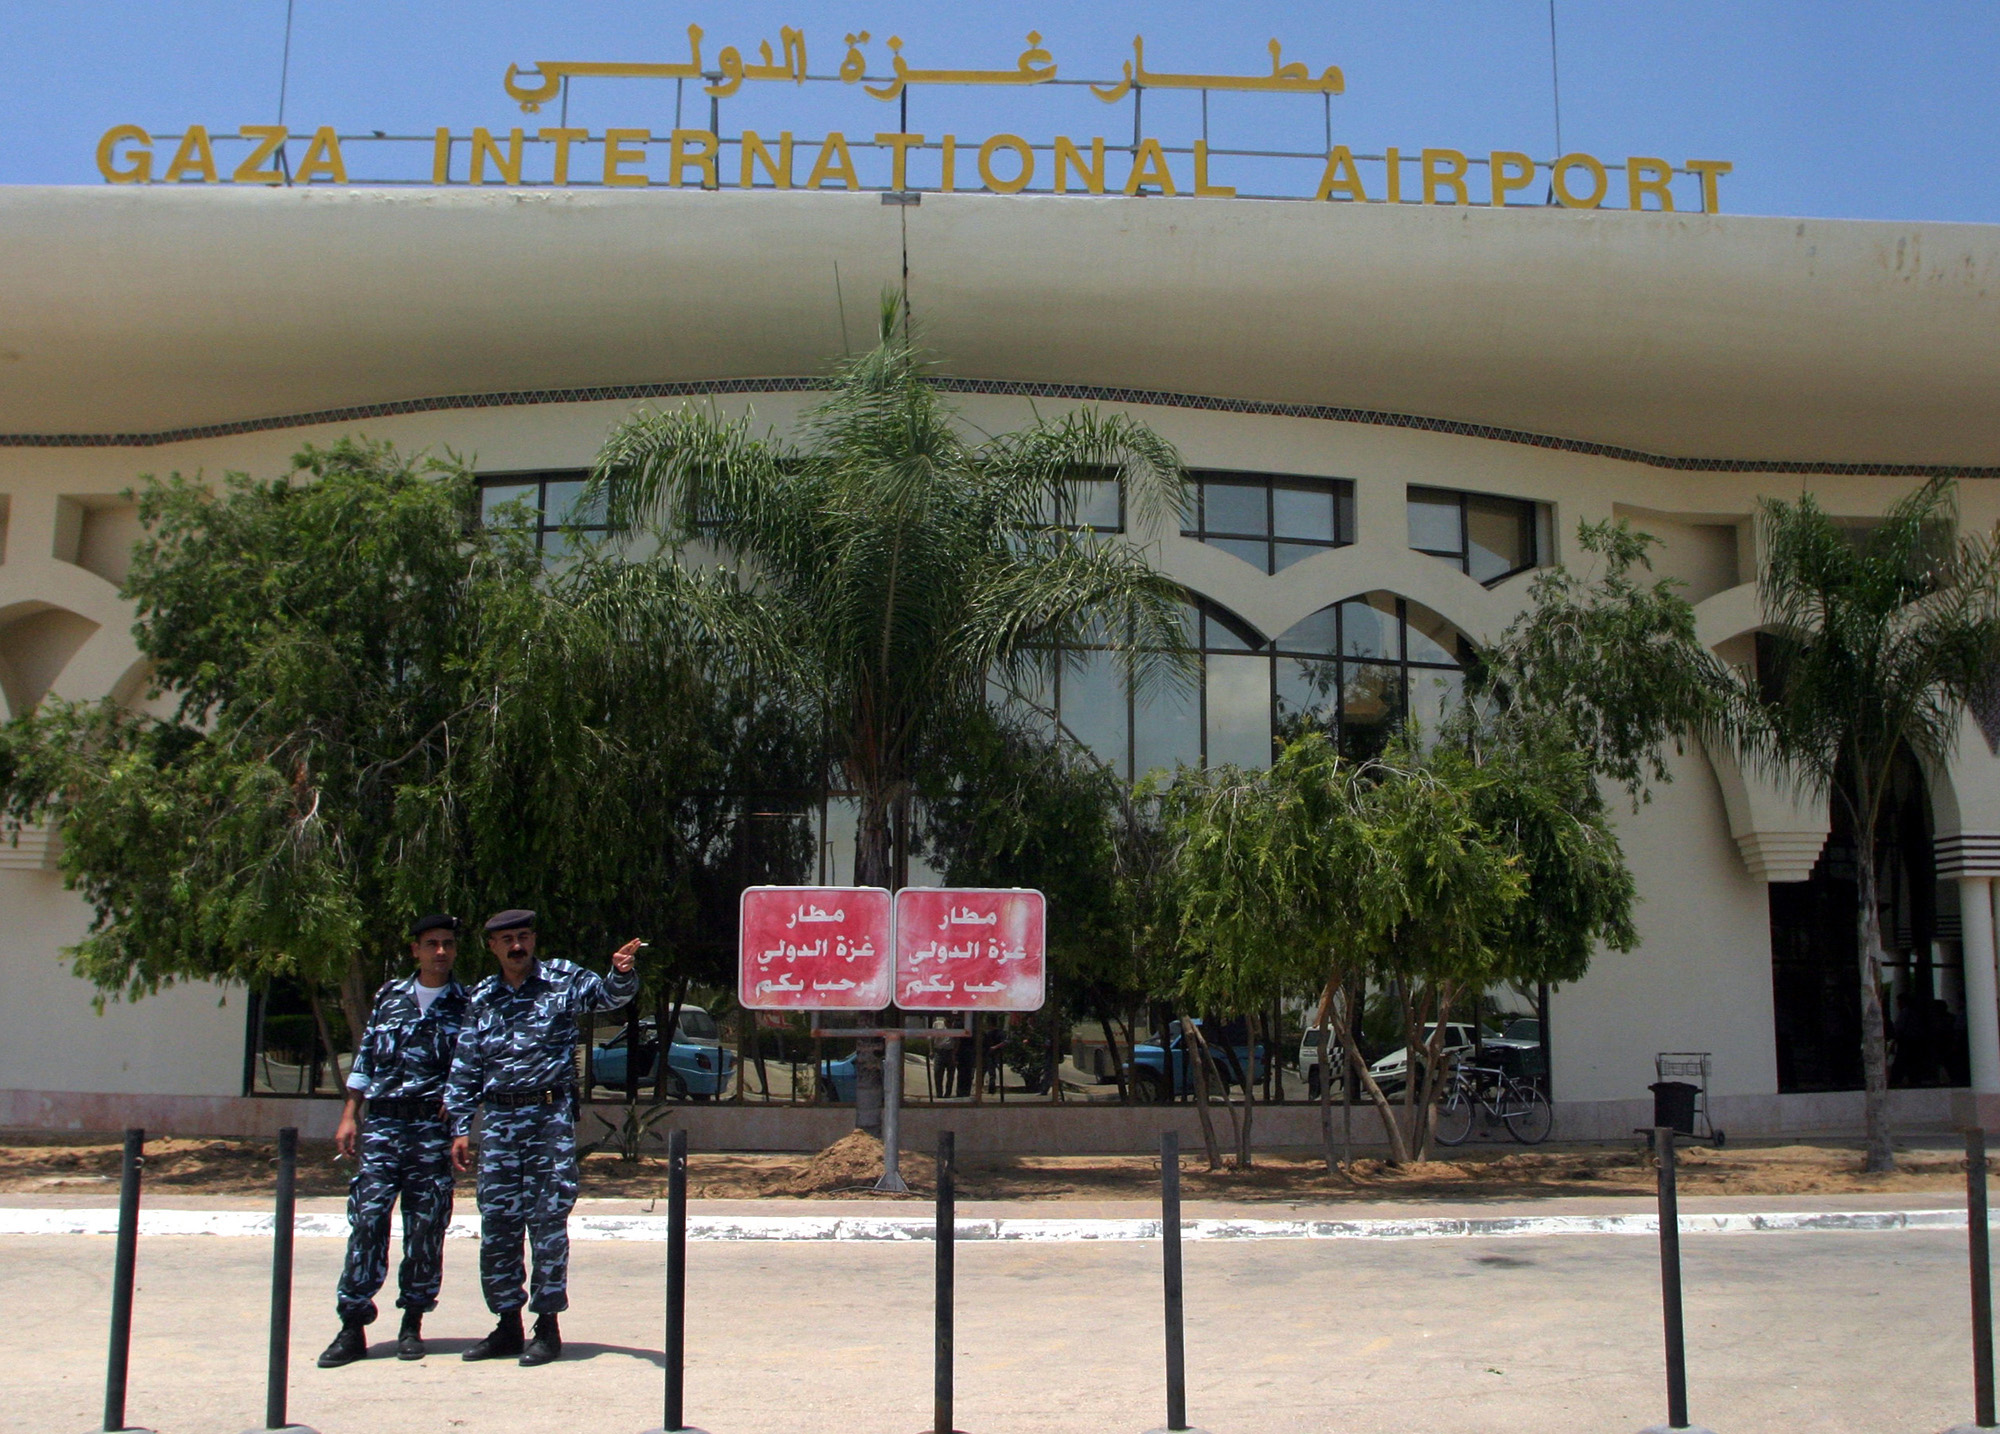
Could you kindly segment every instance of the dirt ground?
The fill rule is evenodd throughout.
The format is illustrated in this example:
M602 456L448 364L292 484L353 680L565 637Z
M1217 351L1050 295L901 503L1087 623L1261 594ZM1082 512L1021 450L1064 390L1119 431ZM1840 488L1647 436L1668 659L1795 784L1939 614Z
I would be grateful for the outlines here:
M1310 1152L1260 1155L1248 1170L1208 1171L1199 1153L1183 1157L1185 1198L1254 1202L1514 1198L1584 1195L1652 1195L1655 1179L1649 1156L1635 1140L1633 1144L1464 1152L1397 1170L1378 1159L1359 1159L1351 1175L1330 1175ZM1907 1149L1894 1174L1865 1174L1858 1148L1836 1143L1682 1148L1680 1190L1687 1195L1765 1195L1960 1191L1964 1157L1951 1149ZM690 1161L690 1194L695 1198L872 1198L868 1188L881 1170L880 1142L857 1131L816 1155L697 1154ZM1155 1161L1143 1156L1017 1156L963 1159L957 1185L960 1200L1155 1200L1158 1186ZM146 1186L156 1200L177 1192L244 1195L268 1192L276 1165L275 1144L269 1141L163 1138L147 1142ZM105 1135L0 1134L0 1192L100 1192L116 1185L121 1145ZM582 1192L586 1198L657 1197L667 1182L664 1154L625 1164L615 1154L597 1153L583 1161ZM300 1195L343 1195L352 1165L335 1161L330 1141L303 1143L298 1174ZM912 1151L904 1159L904 1173L918 1194L931 1193L931 1160Z

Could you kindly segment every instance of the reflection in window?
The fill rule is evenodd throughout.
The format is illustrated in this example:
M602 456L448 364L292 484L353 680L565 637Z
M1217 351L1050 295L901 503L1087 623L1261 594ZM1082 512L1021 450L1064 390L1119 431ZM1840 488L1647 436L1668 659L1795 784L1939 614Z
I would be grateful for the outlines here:
M1163 680L1136 697L1128 692L1119 655L1105 648L1078 652L1057 676L1052 701L1066 729L1127 780L1179 764L1266 766L1277 747L1308 730L1326 731L1351 757L1373 756L1409 718L1433 732L1463 695L1464 665L1471 655L1469 645L1435 613L1391 594L1374 592L1322 608L1268 643L1243 623L1203 600L1186 608L1190 644L1200 653L1202 678L1192 692Z
M563 557L575 550L579 541L601 541L608 531L601 511L588 511L580 505L588 476L581 470L485 476L479 482L481 522L490 524L518 513L534 534L537 549L547 557Z
M1411 486L1407 500L1409 547L1449 561L1480 583L1489 585L1550 560L1549 507L1523 500Z
M1348 481L1200 470L1191 474L1196 498L1191 524L1182 534L1232 553L1264 573L1275 573L1316 553L1353 542L1353 486Z

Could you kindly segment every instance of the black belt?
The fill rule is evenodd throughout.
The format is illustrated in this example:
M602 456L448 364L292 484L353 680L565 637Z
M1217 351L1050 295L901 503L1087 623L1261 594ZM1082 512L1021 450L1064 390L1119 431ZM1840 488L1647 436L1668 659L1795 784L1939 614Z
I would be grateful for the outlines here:
M367 1101L368 1114L407 1119L428 1119L440 1121L444 1119L441 1098L437 1097L375 1098Z
M494 1091L485 1096L484 1103L495 1108L506 1109L547 1106L553 1106L570 1101L575 1093L569 1085L549 1088Z

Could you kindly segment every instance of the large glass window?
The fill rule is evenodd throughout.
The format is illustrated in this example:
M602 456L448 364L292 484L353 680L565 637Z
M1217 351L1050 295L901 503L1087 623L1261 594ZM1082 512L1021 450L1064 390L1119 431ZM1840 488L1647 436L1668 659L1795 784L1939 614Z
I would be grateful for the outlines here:
M1064 666L1049 697L1067 730L1127 779L1180 764L1266 766L1279 746L1311 728L1329 733L1350 756L1371 756L1409 718L1433 731L1462 696L1469 645L1448 623L1427 609L1388 593L1370 593L1319 609L1270 642L1210 602L1195 601L1186 608L1187 638L1200 654L1201 680L1193 691L1164 681L1134 696L1123 678L1121 656L1107 649L1085 649Z
M483 476L479 481L481 522L490 523L503 519L512 504L532 529L538 550L548 557L566 556L576 545L577 537L601 540L607 532L602 513L580 507L588 475L584 470L562 470Z
M1409 546L1450 562L1482 584L1491 585L1520 572L1551 561L1548 506L1523 500L1413 486L1407 492Z
M1353 486L1348 481L1250 473L1199 471L1192 473L1196 503L1184 535L1232 553L1263 572L1272 574L1326 549L1353 542Z

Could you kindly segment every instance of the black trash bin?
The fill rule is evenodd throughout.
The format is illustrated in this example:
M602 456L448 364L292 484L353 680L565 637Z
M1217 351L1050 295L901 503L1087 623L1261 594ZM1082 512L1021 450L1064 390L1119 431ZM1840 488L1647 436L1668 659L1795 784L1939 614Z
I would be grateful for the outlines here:
M1659 1081L1649 1087L1654 1097L1654 1126L1659 1127L1670 1127L1678 1134L1693 1135L1698 1087L1683 1081Z

